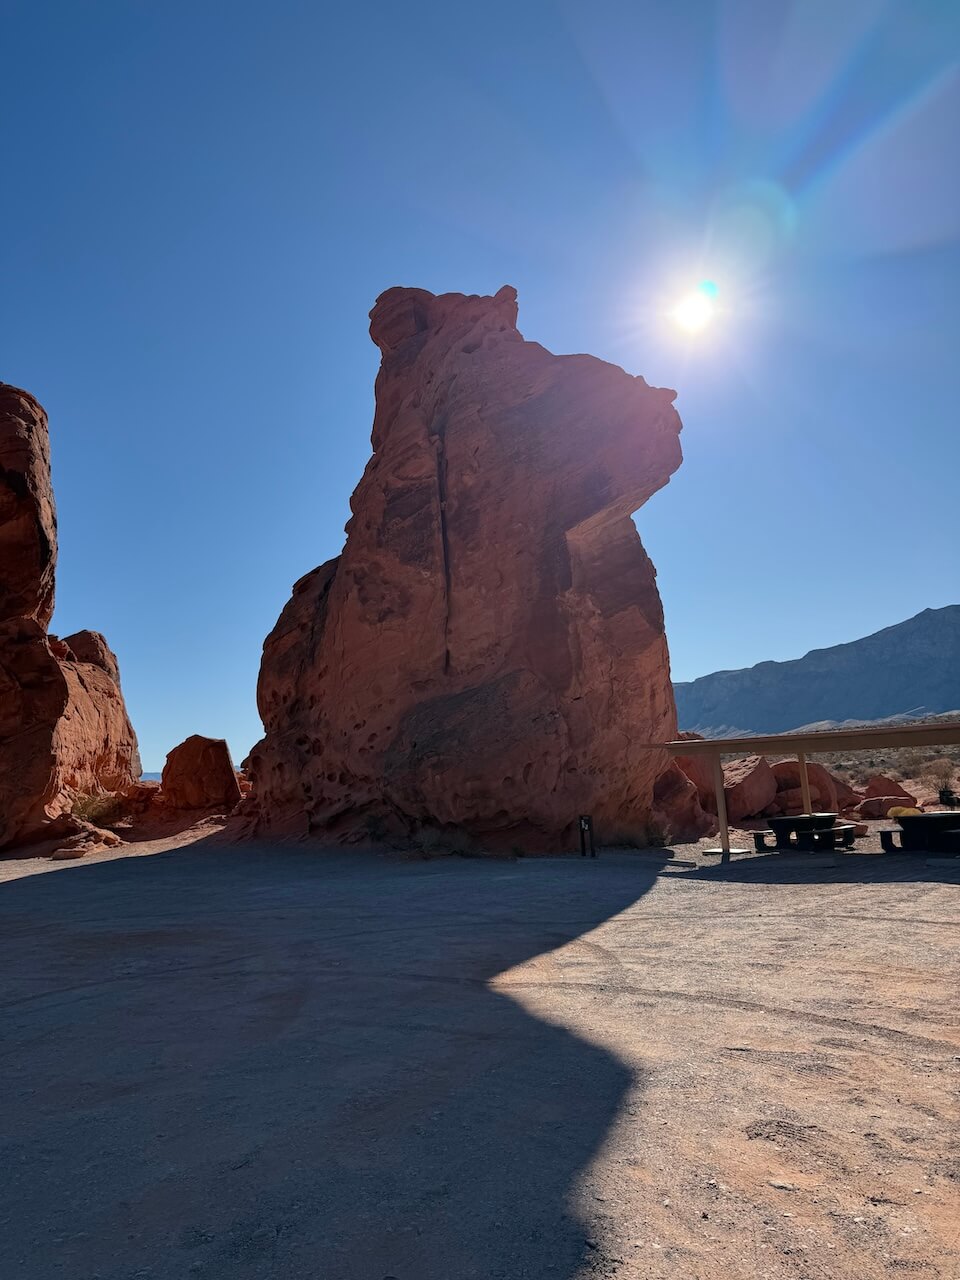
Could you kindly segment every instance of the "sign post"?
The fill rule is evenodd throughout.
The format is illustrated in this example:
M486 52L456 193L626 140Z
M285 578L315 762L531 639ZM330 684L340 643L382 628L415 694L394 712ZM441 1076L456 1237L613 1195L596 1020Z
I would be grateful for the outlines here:
M587 850L589 844L589 857L596 858L596 854L593 829L592 817L588 815L580 815L579 820L580 848L582 858L587 856Z

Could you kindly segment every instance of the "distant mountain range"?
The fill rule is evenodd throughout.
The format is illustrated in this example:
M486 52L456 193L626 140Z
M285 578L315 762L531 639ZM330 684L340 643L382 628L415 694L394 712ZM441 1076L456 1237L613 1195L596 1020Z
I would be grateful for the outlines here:
M718 672L674 685L680 728L710 736L782 732L824 721L871 721L891 717L919 718L960 708L960 604L926 610L910 619L856 641L810 652L796 661L766 661L748 669Z

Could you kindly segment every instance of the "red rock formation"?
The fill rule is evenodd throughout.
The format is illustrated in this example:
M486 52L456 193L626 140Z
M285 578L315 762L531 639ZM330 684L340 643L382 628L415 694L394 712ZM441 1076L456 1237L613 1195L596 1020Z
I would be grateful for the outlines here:
M193 734L168 754L161 778L160 795L165 807L181 810L206 810L217 809L229 813L241 800L241 790L226 741Z
M45 631L51 620L54 602L54 582L57 552L57 522L50 477L49 437L46 414L36 400L26 392L0 382L0 567L0 620L19 618L33 619Z
M834 784L837 796L837 811L841 813L849 809L855 808L864 797L838 776L831 774L830 776Z
M141 819L150 814L154 815L159 812L162 804L160 797L160 782L155 780L143 780L123 789L123 808L125 813L136 819Z
M79 821L77 825L79 829L72 835L63 840L52 852L51 857L53 861L75 860L83 857L87 854L122 845L123 841L115 832L100 828L88 822Z
M900 784L882 775L875 775L868 780L864 793L866 799L874 798L899 797L899 803L905 806L914 806L917 802L917 798Z
M734 822L759 815L775 798L777 791L777 781L766 759L761 756L752 756L728 763L724 767L724 793L728 819Z
M725 796L730 821L738 821L745 818L803 812L799 762L791 760L781 761L769 767L764 757L750 757L728 763L724 766ZM815 808L822 811L836 811L856 805L861 798L853 789L815 762L808 762L807 766L812 798ZM697 787L704 810L715 811L712 775L709 762L704 756L677 757L677 763ZM699 735L682 732L680 739L696 739Z
M716 814L717 806L712 762L705 756L679 756L674 759L676 764L696 788L699 803L705 813ZM677 734L677 741L702 740L702 735L689 731L683 731Z
M49 448L46 417L37 402L25 392L0 383L0 847L42 834L50 820L68 812L78 796L116 791L133 783L141 773L136 741L119 689L116 659L96 632L79 632L67 642L46 635L53 608L56 555L56 517L49 472Z
M58 662L51 652L41 625L35 619L24 617L0 621L0 847L29 834L57 812L56 760L53 749L53 731L66 709L67 686Z
M879 796L872 796L865 799L857 807L857 812L861 818L870 819L876 819L885 818L892 808L915 808L903 796L897 795L883 797Z
M773 764L772 770L777 782L776 802L780 813L790 814L803 812L802 790L799 761L786 760ZM835 781L830 773L821 765L812 761L807 761L807 771L813 809L820 812L838 812L838 796Z
M371 335L381 350L372 456L356 491L343 554L300 579L265 648L257 698L267 734L249 757L256 811L266 827L356 840L414 835L421 826L464 828L488 846L571 847L577 814L592 813L601 839L606 828L642 840L658 821L653 785L671 763L640 743L673 739L676 721L656 575L630 517L669 477L681 461L674 396L593 357L554 356L516 331L516 291L505 287L495 297L435 296L417 289L390 289L372 311ZM701 832L706 824L690 789L678 780L672 810Z
M0 623L0 848L35 833L50 819L69 810L79 796L115 792L132 784L140 774L137 746L118 685L100 668L88 663L57 660L39 624L27 618Z
M121 845L122 841L116 833L102 828L69 812L64 812L53 818L45 821L25 838L17 841L19 846L29 852L31 856L49 856L56 860L66 860L83 857L86 853Z
M115 684L119 685L119 666L116 656L109 647L103 635L95 631L84 630L64 638L62 642L67 648L73 661L96 666L106 673Z
M654 819L651 830L651 836L662 836L667 843L673 840L691 839L715 829L716 823L709 818L700 800L696 787L674 760L655 779L652 802Z

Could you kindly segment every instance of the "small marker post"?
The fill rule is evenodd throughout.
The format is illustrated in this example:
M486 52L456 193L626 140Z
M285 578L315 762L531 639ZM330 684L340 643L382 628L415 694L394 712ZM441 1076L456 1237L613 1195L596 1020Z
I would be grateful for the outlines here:
M592 817L588 815L580 815L579 820L580 848L582 858L588 856L587 851L589 844L589 857L596 858L596 854L593 829Z

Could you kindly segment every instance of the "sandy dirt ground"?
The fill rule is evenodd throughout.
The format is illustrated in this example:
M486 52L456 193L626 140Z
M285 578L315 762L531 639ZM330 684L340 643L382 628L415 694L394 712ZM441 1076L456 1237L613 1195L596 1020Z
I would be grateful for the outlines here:
M676 851L699 865L673 869L655 855L604 852L598 860L407 860L383 855L227 844L213 822L189 832L78 862L0 861L3 1096L0 1274L21 1280L253 1280L568 1280L592 1276L681 1280L956 1278L960 1273L960 1013L957 995L960 861L858 855L749 857L720 869L696 847Z

